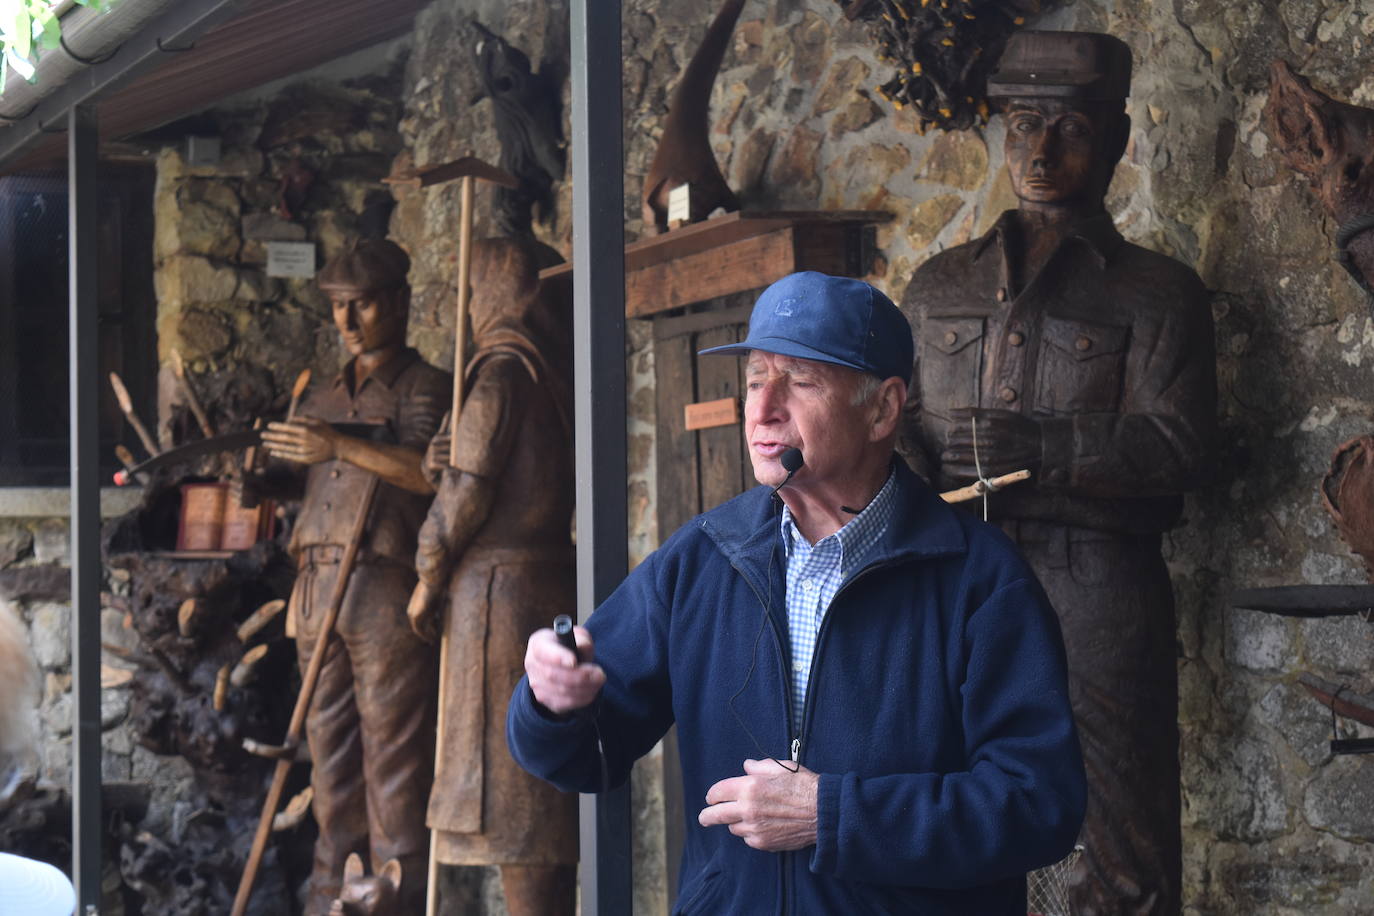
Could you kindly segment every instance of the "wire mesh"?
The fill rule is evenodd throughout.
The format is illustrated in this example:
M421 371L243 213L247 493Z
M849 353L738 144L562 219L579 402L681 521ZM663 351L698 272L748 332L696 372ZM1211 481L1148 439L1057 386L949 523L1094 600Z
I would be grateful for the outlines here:
M1070 873L1083 851L1083 846L1077 845L1066 857L1057 862L1027 874L1028 916L1069 916L1068 895L1068 881Z

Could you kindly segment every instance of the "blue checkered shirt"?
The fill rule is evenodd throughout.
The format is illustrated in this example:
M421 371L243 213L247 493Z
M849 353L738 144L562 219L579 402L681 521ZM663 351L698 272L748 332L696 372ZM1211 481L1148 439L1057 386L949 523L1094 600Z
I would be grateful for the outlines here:
M795 724L800 728L816 639L828 607L843 582L861 569L865 560L887 528L894 510L893 494L895 474L889 474L887 481L867 507L836 532L811 545L796 528L790 509L783 505L781 528L786 558L786 603L793 663L792 696Z

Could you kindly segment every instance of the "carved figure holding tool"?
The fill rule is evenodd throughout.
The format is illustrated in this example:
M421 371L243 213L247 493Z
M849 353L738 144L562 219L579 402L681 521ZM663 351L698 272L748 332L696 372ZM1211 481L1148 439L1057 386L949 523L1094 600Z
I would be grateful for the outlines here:
M518 679L527 635L547 623L550 607L572 612L575 592L575 558L569 535L574 489L571 420L571 309L538 279L542 246L526 241L488 239L475 243L471 313L475 348L466 368L465 396L457 422L430 445L425 468L438 482L438 492L421 532L416 563L419 580L408 611L417 632L432 639L441 624L445 640L441 740L428 815L439 863L501 865L508 910L515 916L573 913L577 857L576 799L524 773L504 751L505 707Z
M433 492L420 467L424 449L437 429L450 395L450 378L405 346L409 259L396 244L381 239L354 242L321 270L316 283L330 297L335 323L352 358L332 383L310 391L293 420L268 424L261 440L275 463L246 481L280 497L303 485L303 501L290 546L300 570L289 605L288 624L304 661L325 629L324 611L338 588L337 624L328 638L314 701L304 724L313 760L314 814L320 828L306 910L312 916L324 915L338 892L348 853L367 849L375 865L398 858L406 876L400 895L406 912L414 912L422 898L427 839L423 814L431 782L436 664L435 650L412 633L404 609L415 582L413 563L417 534ZM375 502L355 546L345 542L371 479L380 479ZM340 421L369 424L377 431L368 439L347 434L329 424ZM341 563L351 545L357 552L355 567L345 582Z
M1129 135L1130 48L1110 35L1027 31L1013 35L988 87L1006 125L1005 154L1018 209L1005 213L982 239L938 253L917 270L902 300L919 346L905 430L905 452L944 487L1029 467L1035 479L987 497L988 512L1023 550L1059 614L1068 653L1071 696L1087 763L1090 795L1081 856L1069 880L1074 914L1175 914L1180 910L1181 857L1174 601L1160 549L1160 534L1179 522L1184 493L1206 481L1214 462L1216 385L1212 319L1206 289L1188 266L1124 241L1104 206L1105 192Z

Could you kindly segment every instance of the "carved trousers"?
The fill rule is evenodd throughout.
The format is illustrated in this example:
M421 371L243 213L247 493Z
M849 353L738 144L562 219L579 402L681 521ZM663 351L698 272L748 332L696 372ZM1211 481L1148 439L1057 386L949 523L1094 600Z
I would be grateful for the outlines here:
M319 829L306 908L307 916L323 916L338 892L347 854L359 851L373 873L393 857L400 861L403 873L401 913L422 912L425 893L429 837L425 824L425 810L432 781L438 650L416 638L404 612L416 580L413 571L397 564L359 564L351 577L305 723L312 759L313 813ZM338 566L316 548L314 562L308 554L295 586L291 608L296 617L298 658L303 671L307 665L336 580Z
M1181 907L1181 849L1177 709L1177 651L1173 592L1156 536L1123 536L1040 522L1003 522L1003 528L1018 543L1058 613L1067 651L1070 693L1088 775L1088 807L1080 842L1085 849L1070 879L1070 909L1074 916L1177 916Z

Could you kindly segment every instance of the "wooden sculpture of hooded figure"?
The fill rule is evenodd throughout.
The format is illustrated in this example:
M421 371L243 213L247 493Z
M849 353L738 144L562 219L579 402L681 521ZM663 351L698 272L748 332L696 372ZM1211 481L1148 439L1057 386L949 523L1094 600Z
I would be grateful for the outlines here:
M515 916L573 913L577 848L576 799L523 772L510 758L505 747L506 704L514 686L521 678L526 638L558 612L574 613L575 561L570 535L574 488L573 468L570 309L555 292L540 284L537 271L557 255L533 240L488 239L474 243L471 314L474 351L465 374L466 398L455 430L457 466L449 466L450 436L442 434L432 442L424 466L439 490L420 534L416 563L419 580L408 611L417 633L430 640L444 627L448 660L441 701L444 733L428 815L440 863L501 865L508 910Z

